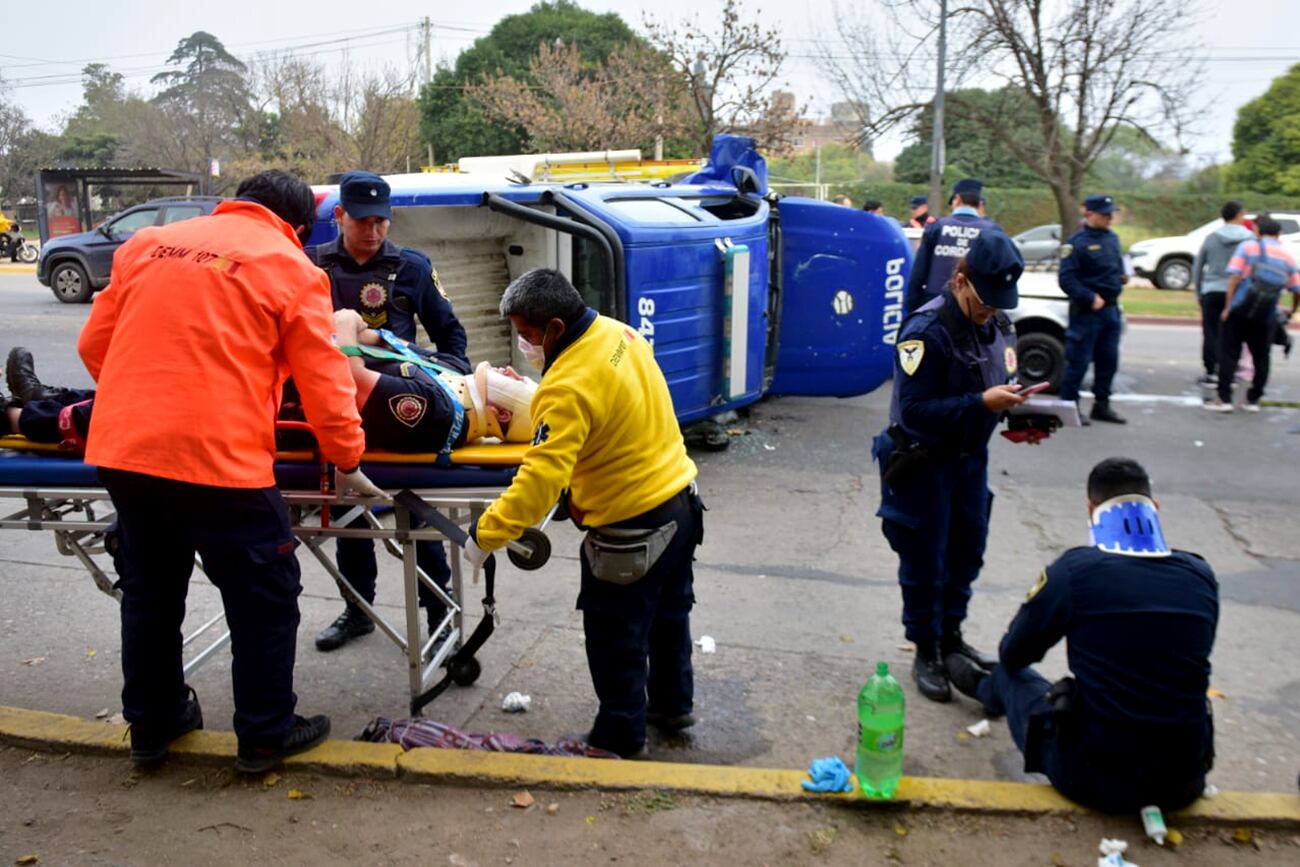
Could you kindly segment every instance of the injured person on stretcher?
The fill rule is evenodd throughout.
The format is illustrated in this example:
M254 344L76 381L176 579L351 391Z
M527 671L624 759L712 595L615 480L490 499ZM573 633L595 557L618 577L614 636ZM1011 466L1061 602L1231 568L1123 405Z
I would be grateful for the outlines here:
M528 442L532 435L529 407L537 385L508 367L499 369L483 361L468 375L441 356L402 340L387 332L369 329L354 310L335 312L335 337L340 350L348 356L368 449L405 453L439 452L490 437L509 442ZM95 391L44 385L36 376L32 354L20 346L10 350L5 369L10 398L0 397L5 420L0 426L0 433L20 434L33 442L58 443L70 451L83 452L91 421ZM304 418L294 390L289 382L279 412L279 419L298 422ZM282 448L309 446L289 432Z

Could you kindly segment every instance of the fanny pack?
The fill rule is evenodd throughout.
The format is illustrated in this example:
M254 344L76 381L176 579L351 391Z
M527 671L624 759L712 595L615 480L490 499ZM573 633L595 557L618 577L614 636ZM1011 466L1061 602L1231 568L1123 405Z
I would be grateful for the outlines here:
M600 580L620 585L629 585L637 582L649 572L671 543L678 529L677 521L673 520L657 528L629 528L605 527L589 529L582 544L593 576Z

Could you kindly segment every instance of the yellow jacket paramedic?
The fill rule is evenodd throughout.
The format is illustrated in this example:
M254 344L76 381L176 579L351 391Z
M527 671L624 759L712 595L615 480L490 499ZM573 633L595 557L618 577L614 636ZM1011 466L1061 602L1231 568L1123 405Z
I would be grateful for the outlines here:
M559 271L537 268L522 275L506 289L499 308L519 332L519 349L544 376L532 402L534 439L510 488L478 519L465 555L475 564L540 520L566 489L570 516L587 533L580 550L581 586L577 607L583 611L586 653L600 707L587 741L627 757L645 752L646 722L670 732L694 725L689 614L694 600L692 564L696 547L702 540L704 506L693 487L697 469L686 452L665 379L646 340L626 325L587 308L578 292Z

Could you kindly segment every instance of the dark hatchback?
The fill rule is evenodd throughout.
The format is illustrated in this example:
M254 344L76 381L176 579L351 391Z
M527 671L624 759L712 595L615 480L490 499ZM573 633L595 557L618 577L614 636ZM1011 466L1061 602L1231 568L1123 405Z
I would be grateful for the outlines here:
M209 214L222 199L218 197L188 196L155 199L126 209L105 220L100 226L91 231L49 239L42 247L37 267L37 278L43 284L50 287L58 300L65 303L84 303L89 301L95 291L109 284L113 254L135 231L149 226L164 225L195 217Z

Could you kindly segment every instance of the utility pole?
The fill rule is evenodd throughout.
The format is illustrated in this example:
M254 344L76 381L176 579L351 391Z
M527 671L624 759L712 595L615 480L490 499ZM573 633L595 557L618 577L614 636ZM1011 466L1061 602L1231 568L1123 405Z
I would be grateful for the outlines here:
M428 16L424 16L421 22L421 27L423 31L424 41L425 85L432 84L433 72L431 46L431 21ZM434 160L433 144L429 141L427 148L428 165L433 168Z
M930 170L929 214L943 216L942 188L945 157L944 137L945 67L946 56L947 0L940 0L940 15L936 91L934 100L933 137Z

